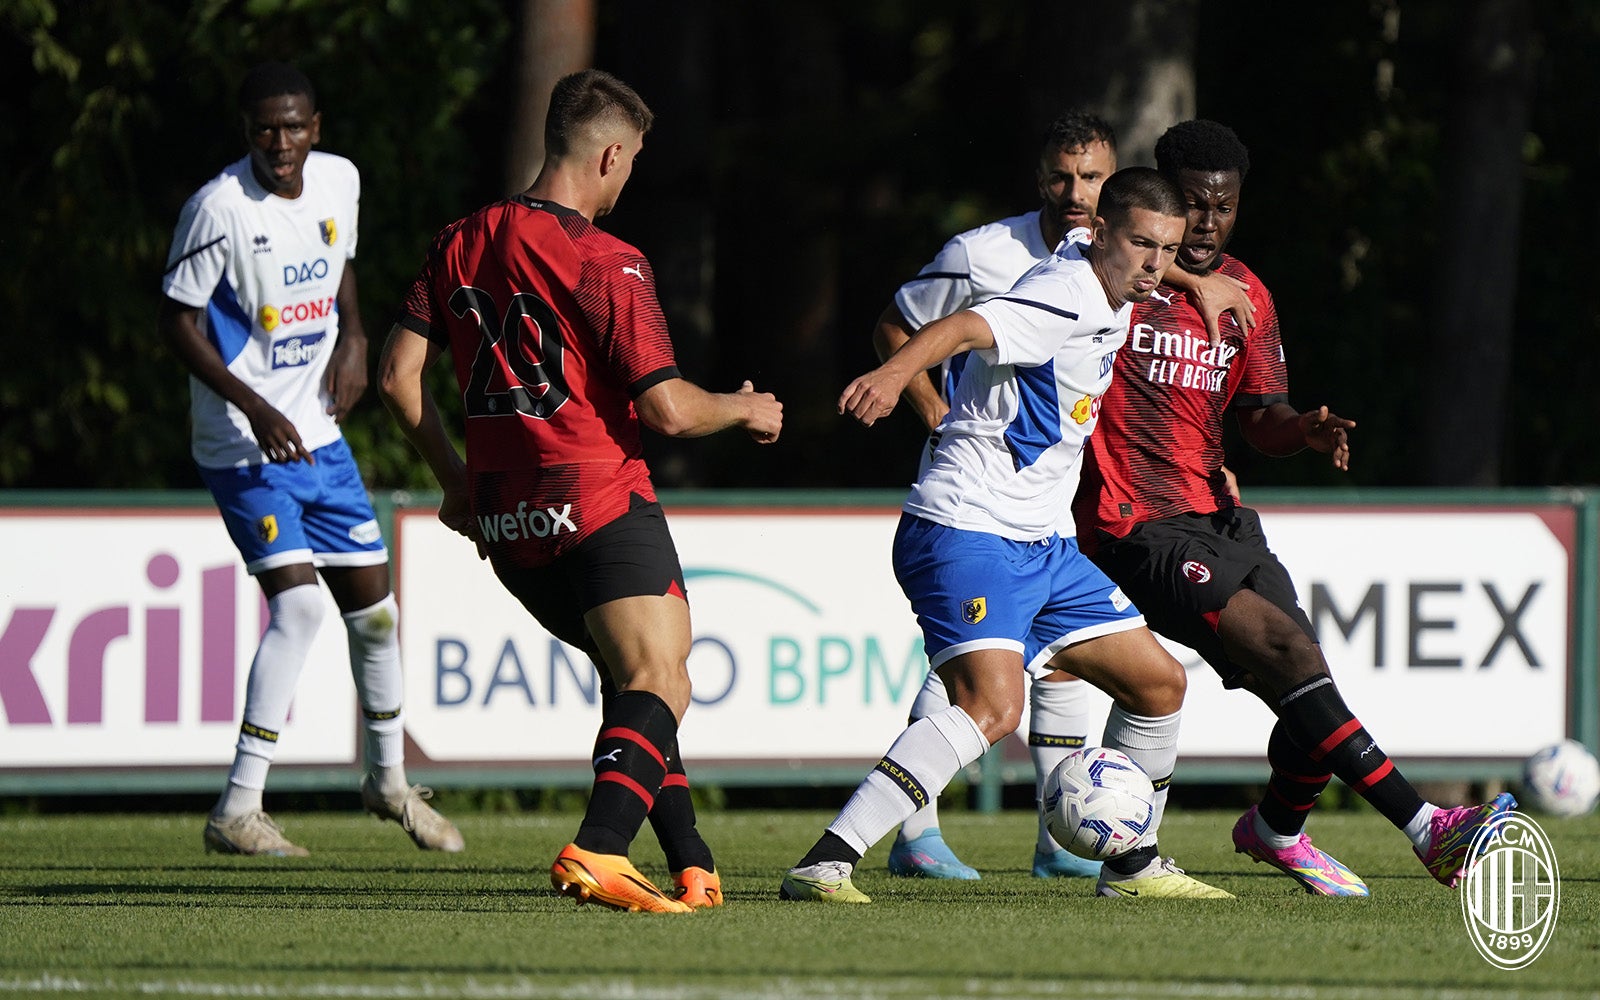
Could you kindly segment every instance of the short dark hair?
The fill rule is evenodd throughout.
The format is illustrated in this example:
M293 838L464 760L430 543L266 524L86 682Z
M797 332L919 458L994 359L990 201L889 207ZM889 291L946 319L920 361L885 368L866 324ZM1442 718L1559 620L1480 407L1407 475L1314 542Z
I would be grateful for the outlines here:
M260 101L273 97L298 94L305 95L313 111L318 107L315 89L307 76L297 68L286 63L269 61L257 65L248 72L241 83L238 94L239 111L249 113Z
M1059 149L1068 151L1086 146L1094 142L1103 142L1115 153L1117 146L1116 135L1111 125L1099 116L1081 109L1073 109L1062 113L1050 124L1045 133L1042 146L1044 150L1051 151Z
M545 125L545 146L548 155L562 156L570 152L571 142L579 131L593 123L609 118L616 118L626 121L641 134L647 133L653 124L653 113L634 90L618 78L602 70L588 69L562 77L553 89Z
M1134 209L1143 209L1167 216L1182 217L1187 213L1184 194L1172 180L1151 167L1135 166L1116 171L1105 182L1100 191L1097 214L1109 225L1123 222Z
M1232 129L1215 121L1196 119L1176 124L1167 129L1157 141L1154 150L1157 167L1166 176L1174 178L1183 170L1210 172L1238 171L1241 181L1250 169L1248 150Z

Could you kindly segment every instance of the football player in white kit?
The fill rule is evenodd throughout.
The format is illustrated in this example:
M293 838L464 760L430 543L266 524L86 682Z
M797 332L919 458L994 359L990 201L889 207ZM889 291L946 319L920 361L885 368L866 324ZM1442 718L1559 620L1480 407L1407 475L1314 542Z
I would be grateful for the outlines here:
M286 63L266 63L248 72L238 94L249 153L202 187L182 208L163 281L162 332L190 373L192 454L234 541L267 601L271 619L251 665L235 758L227 784L203 828L206 850L251 855L302 856L309 852L288 840L263 808L263 788L300 674L323 615L319 573L343 615L364 729L362 803L370 812L399 823L420 848L459 852L464 844L456 828L424 801L432 791L409 784L404 770L403 685L387 552L361 477L338 424L362 395L367 382L367 341L359 318L352 260L357 245L358 172L348 159L311 150L319 142L321 118L310 80Z
M1085 111L1070 111L1058 116L1046 131L1035 175L1042 206L1035 210L993 222L953 236L916 276L902 285L880 319L872 337L881 360L887 360L910 336L912 330L1007 292L1022 274L1049 256L1070 231L1085 237L1096 210L1101 186L1116 168L1115 130L1101 118ZM1029 718L1017 734L1027 742L1036 770L1036 798L1045 777L1064 756L1083 746L1089 723L1089 695L1071 675L1042 662L1030 676ZM908 818L896 835L888 857L890 874L947 879L979 879L979 871L961 862L942 837L935 798ZM903 398L931 431L924 466L938 438L937 427L946 414L964 355L942 361L937 382L919 375L908 383ZM1031 873L1037 877L1096 877L1101 863L1071 855L1051 838L1041 812ZM937 672L930 671L909 712L912 722L947 708L950 700Z
M1134 850L1105 862L1095 890L1103 896L1228 898L1230 894L1189 877L1159 852L1156 834L1177 750L1178 724L1186 682L1183 667L1157 643L1136 607L1057 530L1070 503L1079 451L1094 427L1099 398L1108 386L1116 350L1126 340L1133 302L1147 299L1173 260L1184 233L1184 197L1172 183L1150 168L1128 168L1106 179L1088 244L1067 240L1004 295L923 327L883 365L846 386L839 407L868 426L892 411L909 379L962 351L970 351L931 460L904 505L893 553L896 575L918 617L932 666L940 672L954 704L907 726L823 834L781 881L780 899L845 903L871 902L852 882L853 867L873 844L939 793L954 775L1019 726L1026 665L1052 660L1105 691L1114 700L1102 744L1122 751L1141 765L1158 788L1156 816Z
M980 226L952 237L918 275L903 284L879 319L872 338L881 360L887 360L918 328L1007 292L1026 271L1050 256L1064 237L1087 239L1103 183L1117 168L1116 132L1108 122L1086 111L1072 110L1059 115L1046 130L1035 174L1041 208ZM1064 758L1085 745L1095 706L1082 682L1052 662L1030 663L1027 714L1016 735L1027 743L1035 771L1036 801L1041 798L1044 780ZM977 880L979 872L961 861L942 837L936 797L909 817L898 831L887 859L891 875ZM924 466L933 448L965 356L959 355L941 362L936 380L919 375L908 381L903 398L931 432ZM1233 309L1248 330L1252 305L1241 286L1227 276L1184 276L1208 325L1214 329L1220 313ZM1040 810L1031 873L1036 877L1096 877L1101 863L1074 856L1054 841ZM947 708L950 700L937 671L930 671L909 712L912 722ZM1069 515L1063 513L1062 530L1074 531Z

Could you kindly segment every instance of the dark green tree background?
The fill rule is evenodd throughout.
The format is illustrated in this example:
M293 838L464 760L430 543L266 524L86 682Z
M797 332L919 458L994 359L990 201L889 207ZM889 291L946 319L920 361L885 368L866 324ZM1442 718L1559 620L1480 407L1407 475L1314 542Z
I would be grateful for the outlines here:
M1585 291L1599 215L1600 0L1281 4L1240 0L1173 1L1149 35L1151 55L1192 62L1197 113L1234 126L1254 160L1234 248L1271 287L1283 318L1296 403L1326 403L1359 421L1351 485L1413 485L1442 480L1418 456L1443 447L1490 454L1488 480L1517 485L1600 482L1600 451L1589 443L1600 307ZM720 390L748 377L786 399L787 433L775 449L755 449L736 439L648 445L661 485L772 487L895 486L908 482L920 433L907 413L867 432L833 415L839 388L873 362L867 333L894 289L957 230L1032 207L1036 140L1052 109L1105 99L1107 75L1140 69L1118 50L1109 66L1073 56L1111 24L1110 5L1085 3L1076 22L1053 4L875 0L780 5L598 1L595 63L634 83L659 114L631 188L605 225L652 257L686 374ZM292 59L319 85L326 149L351 157L363 171L360 287L374 352L433 231L503 191L515 27L512 9L491 1L359 3L277 0L167 2L0 0L0 160L9 188L0 205L0 301L6 309L0 370L0 487L197 488L187 450L185 377L155 332L159 277L182 200L244 149L232 94L244 69L263 58ZM1458 200L1453 180L1476 154L1446 123L1466 102L1469 10L1500 5L1528 17L1526 127L1512 184L1521 196L1520 226L1511 225L1512 201ZM1507 396L1497 399L1466 379L1481 345L1443 320L1451 282L1493 244L1514 243L1513 323ZM370 395L346 427L373 487L429 486L426 474ZM1322 462L1257 460L1232 456L1247 484L1334 483Z

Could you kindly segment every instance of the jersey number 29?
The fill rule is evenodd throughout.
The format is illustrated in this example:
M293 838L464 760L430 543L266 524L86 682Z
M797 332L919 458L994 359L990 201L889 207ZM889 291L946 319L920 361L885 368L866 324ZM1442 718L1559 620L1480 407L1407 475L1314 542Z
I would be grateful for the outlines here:
M458 318L472 313L483 336L472 365L470 381L463 394L467 417L508 415L514 412L538 419L549 419L570 397L563 375L564 350L559 335L559 322L551 306L535 294L523 292L513 295L506 314L502 319L490 294L476 287L462 286L452 293L448 305ZM493 391L489 388L497 372L504 372L505 389Z

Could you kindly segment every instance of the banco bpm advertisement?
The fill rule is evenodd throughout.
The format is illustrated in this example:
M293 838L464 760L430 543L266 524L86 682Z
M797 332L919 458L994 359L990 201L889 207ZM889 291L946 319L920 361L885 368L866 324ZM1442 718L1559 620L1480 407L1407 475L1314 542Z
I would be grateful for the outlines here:
M899 727L928 670L919 631L889 567L894 518L883 513L792 515L723 511L700 513L667 510L685 573L695 631L690 666L695 698L679 741L687 758L741 760L805 757L848 758L880 754ZM587 658L553 639L507 594L470 544L441 526L431 513L402 512L397 519L401 558L402 643L407 655L408 730L421 750L435 761L584 759L599 721L597 681Z
M1565 511L1457 511L1268 511L1262 516L1270 541L1290 570L1346 698L1390 753L1403 757L1518 758L1565 734L1572 519ZM680 738L686 757L702 761L869 760L881 754L901 729L927 668L919 630L891 571L890 550L897 513L892 510L677 508L667 505L686 576L696 637L690 663L696 698ZM422 753L436 762L583 761L599 720L598 687L588 660L550 637L502 587L467 542L441 526L431 510L402 510L397 517L403 647L406 651L408 729ZM1261 759L1271 723L1267 709L1247 694L1223 691L1214 674L1185 648L1168 646L1190 669L1181 748L1190 758Z

